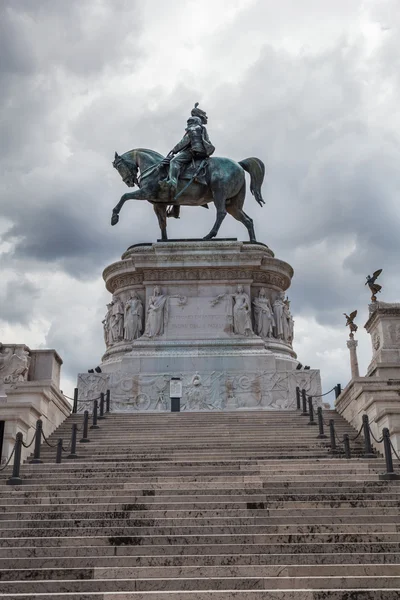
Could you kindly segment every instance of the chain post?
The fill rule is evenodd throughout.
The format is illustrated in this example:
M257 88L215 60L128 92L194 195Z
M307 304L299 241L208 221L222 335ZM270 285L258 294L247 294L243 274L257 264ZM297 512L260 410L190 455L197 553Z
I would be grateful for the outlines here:
M93 407L93 415L92 424L90 427L90 429L99 429L99 427L97 424L98 403L98 401L96 400L94 400Z
M306 390L304 389L301 390L302 402L302 411L301 416L308 416L307 407L307 403Z
M309 416L310 418L308 425L313 425L313 426L317 425L317 424L314 419L314 413L313 400L312 396L309 396L308 399Z
M349 459L351 458L350 439L348 434L344 434L343 438L345 455L346 458Z
M105 394L101 392L100 397L99 409L99 414L98 419L105 419L106 417L104 416L105 400Z
M69 459L74 459L78 458L78 457L76 453L76 447L77 435L78 425L74 423L72 426L71 440L71 444L70 453L67 457Z
M364 446L364 458L377 458L373 450L371 439L369 421L368 415L364 414L362 417L363 424Z
M394 472L392 456L392 451L390 437L390 433L388 428L384 428L382 431L384 450L386 466L386 473L378 475L380 480L400 480L400 475Z
M341 385L339 382L335 387L334 389L335 393L335 399L336 399L340 396L342 389L341 390Z
M11 485L22 485L22 480L20 477L20 469L22 448L23 436L22 432L18 432L16 435L16 440L15 444L14 457L13 470L12 475L6 482L6 484Z
M317 409L317 413L319 430L319 434L317 437L317 438L322 439L328 438L327 437L324 432L324 424L323 420L322 407L318 407Z
M330 436L330 441L331 449L334 453L337 449L335 435L335 430L334 421L332 418L329 422Z
M78 388L74 388L74 394L73 407L72 411L73 413L77 413L78 403Z
M298 387L296 387L296 406L297 410L300 410L301 408L301 403L300 388Z
M107 389L106 394L106 413L110 413L110 391L111 390Z
M62 462L63 441L61 438L60 438L57 443L56 459L56 463L59 464Z
M31 464L38 464L43 462L40 458L41 447L42 433L43 424L42 420L38 419L36 423L35 439L34 450L34 454L33 458L28 462Z
M89 438L88 437L89 417L89 413L86 409L84 412L83 428L83 432L82 437L80 441L80 443L86 443L90 442Z

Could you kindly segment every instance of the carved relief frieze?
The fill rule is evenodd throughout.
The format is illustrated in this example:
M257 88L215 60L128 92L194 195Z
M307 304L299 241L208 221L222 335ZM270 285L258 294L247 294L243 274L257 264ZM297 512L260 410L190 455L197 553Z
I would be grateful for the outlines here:
M279 410L296 409L296 385L305 389L309 395L318 396L321 392L319 371L299 372L288 371L284 372L269 371L244 373L214 371L210 372L173 373L181 378L182 384L181 410L189 412L194 411L249 409ZM92 399L109 388L111 392L111 409L117 412L148 411L170 411L169 384L172 374L146 374L142 373L134 375L127 373L115 372L108 374L81 374L78 379L79 399ZM82 402L79 410L85 410L86 403Z
M124 274L108 280L106 285L108 290L113 293L117 290L122 288L144 283L143 282L143 273L135 273L133 274Z

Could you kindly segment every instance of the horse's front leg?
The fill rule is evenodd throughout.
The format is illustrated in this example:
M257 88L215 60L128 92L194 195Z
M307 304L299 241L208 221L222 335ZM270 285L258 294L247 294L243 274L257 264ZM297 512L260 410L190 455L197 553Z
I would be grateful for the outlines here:
M116 225L119 220L119 213L126 201L131 199L135 200L145 200L146 198L141 189L132 192L123 194L120 200L113 210L112 209L111 225Z
M154 203L153 208L157 216L161 233L161 238L164 242L168 239L167 234L167 204Z
M207 240L214 238L218 233L220 227L227 213L226 207L226 203L225 194L219 191L213 191L213 198L217 213L216 216L216 220L213 227L207 236L202 239Z

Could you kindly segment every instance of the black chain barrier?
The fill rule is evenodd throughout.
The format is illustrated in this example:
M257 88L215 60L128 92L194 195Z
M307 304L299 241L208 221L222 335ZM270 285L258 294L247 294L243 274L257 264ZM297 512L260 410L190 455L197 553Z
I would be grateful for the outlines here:
M363 432L364 440L364 458L377 458L377 454L372 447L371 437L378 446L383 443L386 468L386 472L379 475L380 480L400 480L400 474L394 471L392 452L400 463L400 456L393 445L388 427L382 430L382 437L378 439L374 434L371 428L368 415L364 414L362 417L362 423L356 435L351 438L348 434L344 434L341 440L337 434L335 428L334 420L331 418L327 424L323 417L322 406L317 406L317 415L319 431L317 438L322 439L327 437L324 430L324 425L329 427L330 447L332 453L337 453L342 452L341 448L338 449L338 444L343 447L344 454L347 459L351 459L351 451L350 442L356 441ZM335 390L336 399L341 392L341 386L339 384L324 394L312 396L308 396L308 412L307 414L306 391L296 387L296 402L297 410L303 409L302 416L306 414L310 417L309 425L316 424L314 420L314 413L313 398L317 398L325 396Z
M12 452L4 465L0 468L0 472L4 471L14 458L12 476L5 483L9 485L20 485L23 483L20 477L20 471L22 451L22 447L29 449L35 441L33 457L29 462L30 464L43 463L40 458L42 438L49 448L57 448L56 463L61 463L62 459L62 452L69 453L67 459L75 459L79 457L76 452L77 438L78 432L83 431L81 443L89 442L88 434L89 412L85 409L84 414L83 426L81 430L75 422L72 426L70 444L64 449L62 438L58 439L57 444L51 444L46 437L43 431L43 423L40 418L36 423L35 432L31 441L29 444L24 444L22 431L17 433L15 443ZM106 394L101 393L100 397L100 418L105 418L105 412L108 413L110 408L110 390L107 390ZM93 401L93 424L90 429L98 429L97 421L98 403L98 398Z
M296 405L298 410L302 409L301 416L308 416L309 420L308 425L318 425L318 432L317 439L327 439L325 432L324 426L329 427L330 449L333 454L339 454L343 452L346 458L351 458L351 449L350 442L354 442L358 439L362 432L364 432L364 458L375 458L376 454L372 447L370 432L376 443L381 443L383 439L377 441L372 432L371 432L367 415L363 415L363 423L355 436L351 437L345 433L341 439L336 433L334 420L330 419L328 423L324 420L322 406L315 407L313 403L314 398L321 398L335 391L336 399L341 392L341 385L339 383L330 390L320 395L307 396L306 390L296 387ZM315 409L317 414L317 423L315 420Z

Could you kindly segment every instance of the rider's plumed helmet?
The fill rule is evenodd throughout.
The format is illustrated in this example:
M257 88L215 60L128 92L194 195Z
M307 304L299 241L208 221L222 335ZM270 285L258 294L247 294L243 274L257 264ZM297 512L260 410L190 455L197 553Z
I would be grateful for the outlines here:
M194 117L198 117L200 118L202 123L205 124L207 124L208 120L206 113L206 112L199 108L198 107L199 103L197 102L196 102L194 107L191 111L191 115Z

